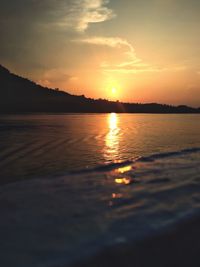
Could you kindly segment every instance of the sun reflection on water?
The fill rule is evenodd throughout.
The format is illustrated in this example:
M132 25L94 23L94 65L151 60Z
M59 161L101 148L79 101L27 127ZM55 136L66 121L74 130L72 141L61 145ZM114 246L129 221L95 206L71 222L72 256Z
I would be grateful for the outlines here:
M132 179L128 178L129 177L126 177L122 178L117 178L115 179L115 183L119 184L123 184L127 185L132 183L133 182Z
M105 138L105 143L104 156L107 162L112 162L119 159L119 137L120 129L118 125L119 121L119 118L117 114L116 113L113 113L109 114L107 119L108 125L108 132Z
M123 197L124 196L120 193L112 193L112 199L119 199Z
M109 128L112 130L114 130L118 128L118 118L116 113L112 113L110 114L109 115L108 120Z
M117 169L117 172L122 174L127 172L131 170L132 170L132 166L130 165L126 166L125 166Z

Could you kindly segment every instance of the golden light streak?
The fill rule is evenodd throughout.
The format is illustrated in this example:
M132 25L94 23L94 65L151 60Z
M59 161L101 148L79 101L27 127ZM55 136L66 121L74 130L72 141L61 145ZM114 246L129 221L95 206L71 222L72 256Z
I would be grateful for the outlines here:
M107 161L112 162L118 159L119 141L119 134L120 130L118 126L118 115L114 113L112 113L108 115L108 120L107 118L108 124L108 128L109 130L105 138L105 145L104 152L104 156Z

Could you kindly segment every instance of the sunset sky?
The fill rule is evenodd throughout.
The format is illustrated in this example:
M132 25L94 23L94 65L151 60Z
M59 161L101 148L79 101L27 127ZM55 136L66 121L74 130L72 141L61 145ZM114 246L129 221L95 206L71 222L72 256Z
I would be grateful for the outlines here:
M185 104L193 106L200 106L200 36L199 32L200 18L200 0L194 0L52 0L0 0L0 63L14 72L49 87L62 89L74 94L83 94L88 97L109 99L133 102L155 102L171 104Z

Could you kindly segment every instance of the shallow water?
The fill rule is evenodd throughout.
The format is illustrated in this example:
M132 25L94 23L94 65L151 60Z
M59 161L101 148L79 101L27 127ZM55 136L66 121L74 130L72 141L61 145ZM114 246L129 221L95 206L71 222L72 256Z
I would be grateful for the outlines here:
M142 156L147 156L156 153L175 151L182 149L193 147L200 147L200 115L197 114L193 115L164 115L142 114L68 114L66 115L16 115L0 116L0 164L1 176L0 183L6 183L9 181L38 177L62 175L71 170L84 169L106 164L121 160L132 160Z

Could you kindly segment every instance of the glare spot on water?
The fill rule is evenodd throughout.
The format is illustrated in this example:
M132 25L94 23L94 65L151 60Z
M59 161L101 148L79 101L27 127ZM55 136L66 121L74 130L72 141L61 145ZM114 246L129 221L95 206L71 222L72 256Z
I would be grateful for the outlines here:
M128 185L129 184L133 183L133 180L130 178L125 178L127 177L123 178L117 178L115 179L115 183L120 184Z
M112 196L113 199L117 199L122 198L122 194L118 193L113 193Z
M117 169L117 172L120 173L124 173L129 171L132 170L132 166L128 165L130 166L125 166Z

